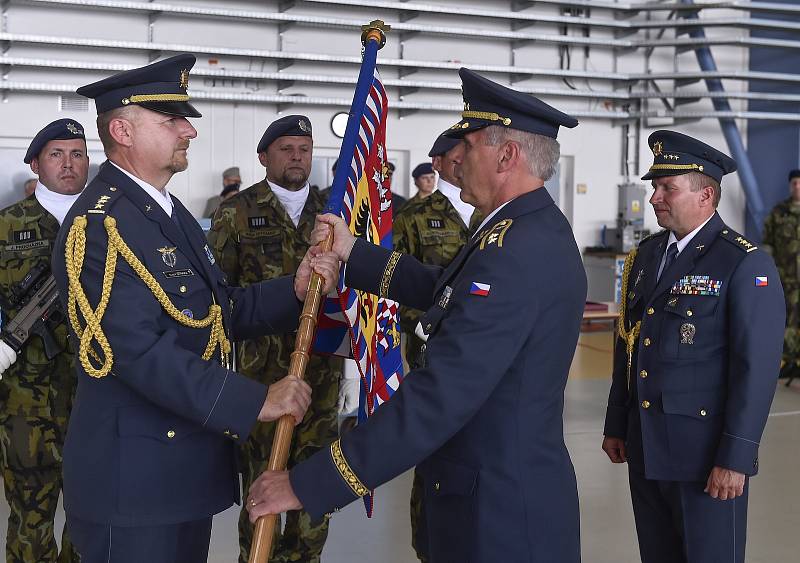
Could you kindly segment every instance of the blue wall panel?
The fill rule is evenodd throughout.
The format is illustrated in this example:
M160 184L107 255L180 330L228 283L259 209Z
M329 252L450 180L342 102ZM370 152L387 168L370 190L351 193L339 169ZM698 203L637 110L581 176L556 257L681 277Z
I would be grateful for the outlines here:
M748 153L766 205L768 209L788 197L788 170L800 167L800 123L759 120L751 120L748 125L747 134ZM750 71L786 73L800 73L800 50L757 47L750 50ZM798 93L798 86L794 84L785 84L773 81L750 81L750 92ZM800 112L800 108L797 103L783 103L754 100L749 102L749 111ZM750 36L757 37L797 40L797 33L754 29ZM762 225L754 226L748 220L747 235L755 239L760 239ZM798 15L770 15L772 19L798 20ZM800 4L800 0L770 0L771 3ZM754 12L751 17L765 17L762 13Z

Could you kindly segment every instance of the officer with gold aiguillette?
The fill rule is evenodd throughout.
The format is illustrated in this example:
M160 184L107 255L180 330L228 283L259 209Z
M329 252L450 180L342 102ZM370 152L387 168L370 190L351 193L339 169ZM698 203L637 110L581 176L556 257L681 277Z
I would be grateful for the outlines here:
M784 316L783 294L773 259L724 223L716 210L721 197L721 177L736 170L736 161L714 148L682 133L661 129L648 137L655 160L643 180L651 180L654 192L650 200L662 231L647 238L626 258L612 383L605 422L603 449L613 463L627 463L642 563L707 563L713 561L744 562L749 477L757 474L759 444L773 397L780 363Z
M195 56L183 54L115 75L77 90L79 94L96 100L98 132L108 159L68 214L54 246L53 268L78 346L78 387L64 450L64 483L67 524L83 563L148 563L206 562L213 515L240 501L235 444L245 441L256 421L271 421L288 414L301 421L310 402L310 388L299 379L286 377L268 387L230 370L230 339L250 338L269 332L285 332L295 329L311 272L310 259L302 261L295 277L286 276L242 289L228 286L196 220L165 187L173 175L188 167L187 150L197 132L186 118L201 115L190 103L187 88ZM315 269L328 281L326 292L337 280L338 262L317 257Z

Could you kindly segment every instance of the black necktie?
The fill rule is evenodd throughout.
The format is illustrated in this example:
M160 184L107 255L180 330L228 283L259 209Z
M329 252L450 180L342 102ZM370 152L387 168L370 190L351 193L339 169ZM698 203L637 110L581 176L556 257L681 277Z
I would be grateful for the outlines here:
M668 247L665 260L664 265L659 276L659 279L669 268L675 261L677 257L678 253L677 242L673 242Z

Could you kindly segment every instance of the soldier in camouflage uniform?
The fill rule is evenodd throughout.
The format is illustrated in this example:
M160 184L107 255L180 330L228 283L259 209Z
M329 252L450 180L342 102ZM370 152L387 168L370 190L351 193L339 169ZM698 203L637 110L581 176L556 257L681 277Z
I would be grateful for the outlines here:
M432 159L432 169L440 173L436 191L424 198L417 196L411 198L393 221L393 240L395 251L412 255L426 264L445 266L449 264L468 240L472 230L480 224L480 218L472 206L461 201L459 183L454 172L454 162L447 156L461 141L439 135L429 154ZM410 505L412 533L412 544L420 561L427 562L427 532L425 528L424 508L422 504L423 490L421 477L415 472ZM404 353L411 370L421 367L422 354L424 342L414 333L423 312L401 305L400 312L400 324L406 337Z
M790 197L776 206L766 220L764 229L763 246L773 256L779 272L784 291L786 306L786 324L781 377L800 378L800 208L800 170L792 170L789 174Z
M215 256L232 285L243 286L295 272L309 246L316 215L322 212L326 201L317 190L310 189L307 180L310 170L313 145L310 122L306 117L294 115L277 120L267 129L258 146L259 160L267 170L266 178L221 204L214 218L209 238ZM306 371L306 379L313 391L312 402L303 421L295 429L288 465L293 466L334 441L337 436L337 401L343 362L340 358L312 355ZM239 343L238 368L241 373L267 384L284 377L288 370L296 336L292 334L269 336ZM271 559L273 563L296 562L318 562L328 533L328 520L313 526L308 514L300 510L288 513L285 529L277 542ZM246 494L252 482L266 467L272 446L275 424L261 424L253 431L242 451L243 488ZM242 509L239 522L240 562L247 563L254 530L246 510Z
M46 358L42 338L33 334L21 350L16 362L2 374L3 407L0 411L0 445L5 493L10 509L7 535L6 562L11 563L77 562L79 558L74 552L65 530L62 536L62 549L59 555L54 533L54 519L62 484L62 448L75 387L74 358L67 339L66 321L51 328L54 339L61 350L51 361ZM39 177L34 194L0 212L0 299L4 324L16 315L19 305L12 305L13 287L35 267L45 263L49 270L51 253L60 222L87 182L88 160L82 126L76 120L62 119L48 125L34 138L24 160Z
M412 178L417 191L406 203L417 204L430 196L433 192L436 186L436 176L431 162L425 162L417 165L412 171ZM398 208L395 213L399 212Z

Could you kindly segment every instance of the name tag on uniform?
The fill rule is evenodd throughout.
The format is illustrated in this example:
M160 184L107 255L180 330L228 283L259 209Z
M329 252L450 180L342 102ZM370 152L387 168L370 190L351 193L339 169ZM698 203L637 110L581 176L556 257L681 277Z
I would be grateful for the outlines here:
M37 240L33 241L19 244L13 244L4 246L6 250L12 252L29 250L37 248L41 248L49 246L49 242L46 240Z
M444 222L440 219L428 219L428 224L429 228L438 229L440 229L444 227Z
M670 294L677 295L696 295L719 296L723 281L711 279L710 276L696 275L692 276L685 276L677 281L670 290Z
M179 270L174 270L166 271L162 272L165 277L169 278L173 278L191 276L195 276L194 272L190 269L181 269Z

